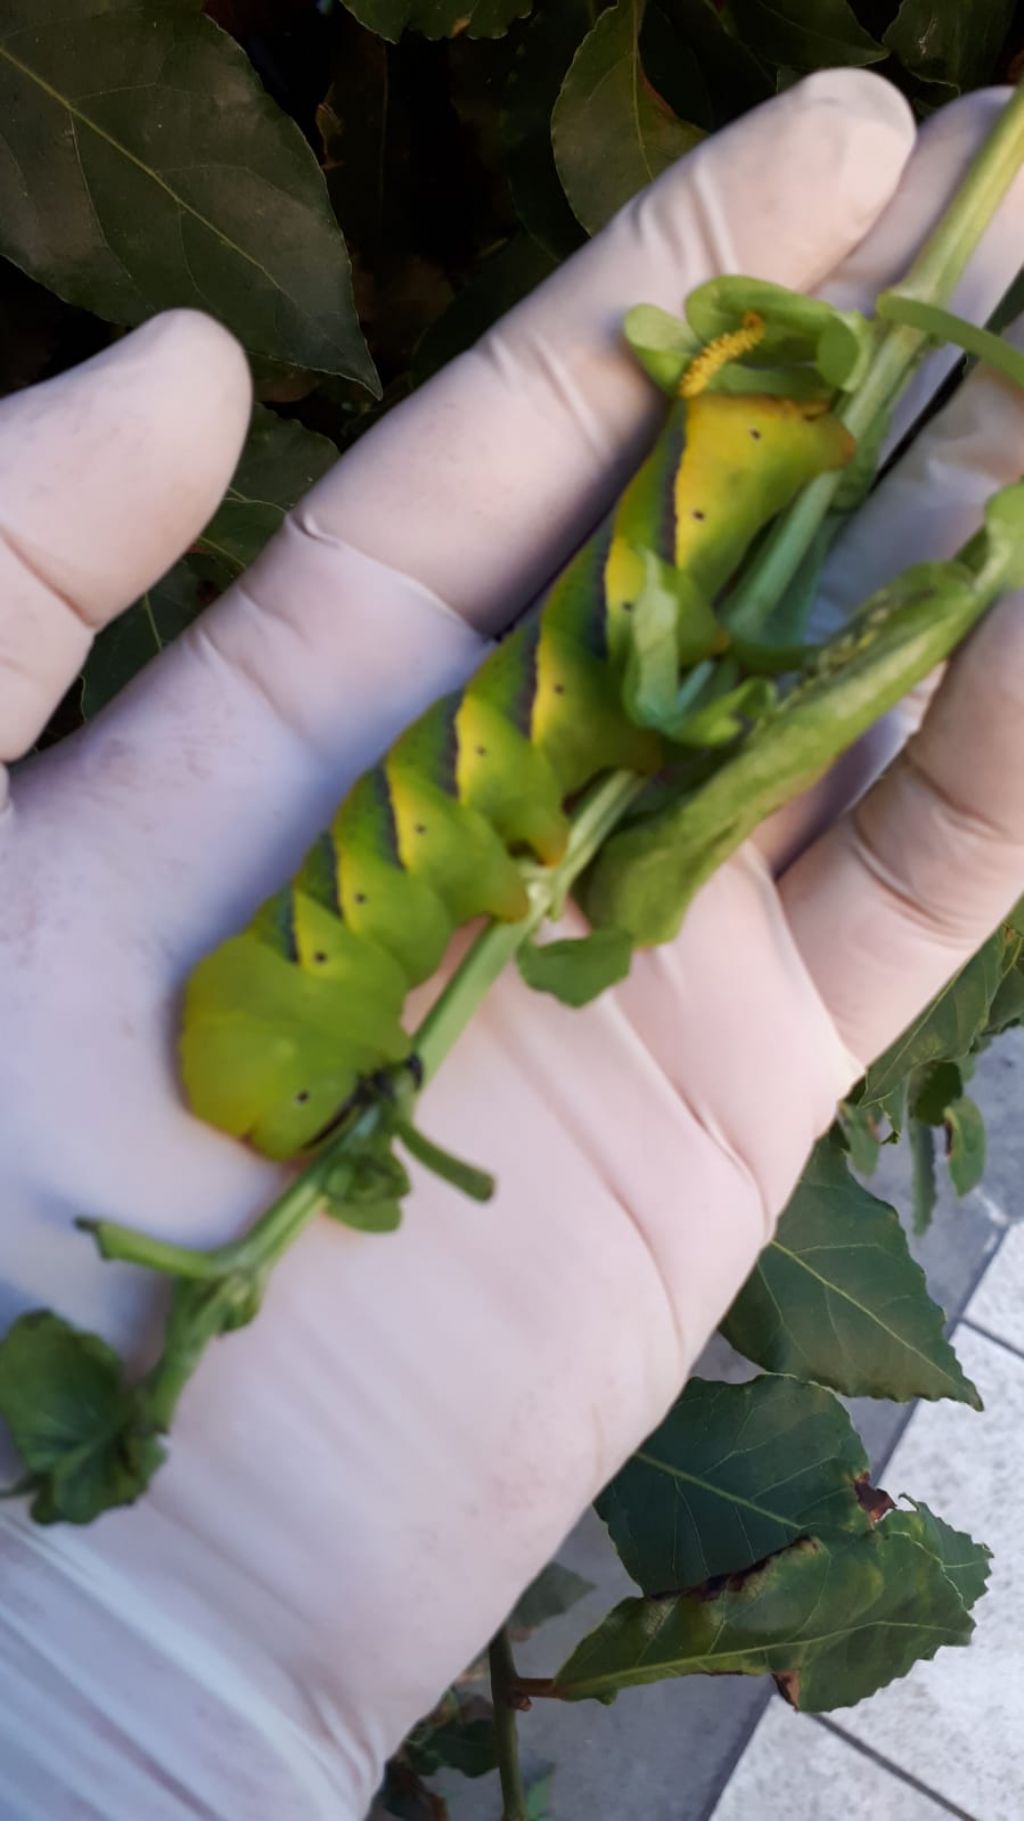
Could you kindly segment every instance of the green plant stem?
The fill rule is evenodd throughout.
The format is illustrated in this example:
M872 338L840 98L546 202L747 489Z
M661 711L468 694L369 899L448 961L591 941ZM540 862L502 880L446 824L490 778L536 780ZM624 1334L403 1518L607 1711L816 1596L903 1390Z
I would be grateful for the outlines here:
M504 1626L491 1642L488 1652L494 1715L496 1753L503 1801L503 1821L527 1821L526 1795L519 1757L516 1715L517 1707L522 1705L522 1697L517 1695L517 1678L508 1629Z
M561 862L530 880L528 887L531 905L528 915L517 923L489 925L477 938L413 1037L414 1050L421 1062L425 1079L431 1078L476 1011L479 1004L519 948L562 899L643 788L645 781L628 772L615 772L589 794L573 820L569 844Z
M1024 161L1024 87L1017 88L975 158L950 205L893 293L939 305L947 303L999 204ZM725 616L731 629L752 637L763 631L790 584L843 479L841 471L815 480L775 526L731 599ZM924 330L900 323L880 332L877 348L864 379L837 414L856 437L865 435L902 392L931 337Z

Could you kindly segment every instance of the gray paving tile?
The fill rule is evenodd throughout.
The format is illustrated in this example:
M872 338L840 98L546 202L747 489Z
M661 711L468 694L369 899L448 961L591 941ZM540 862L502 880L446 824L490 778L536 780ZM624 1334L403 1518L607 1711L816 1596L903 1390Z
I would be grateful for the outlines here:
M1009 1232L997 1256L970 1303L970 1319L988 1332L1024 1353L1024 1225L1019 1225Z
M857 1708L833 1716L843 1732L862 1741L979 1821L1020 1821L1024 1811L1024 1645L1020 1617L1024 1604L1024 1537L1019 1516L1024 1426L1024 1360L966 1327L956 1337L963 1362L987 1402L982 1415L953 1404L919 1405L885 1476L893 1496L905 1489L990 1546L996 1554L990 1592L976 1607L977 1631L968 1649L947 1650Z
M709 1821L828 1821L841 1815L844 1821L945 1821L947 1811L928 1796L908 1784L811 1719L793 1713L776 1697L766 1710Z

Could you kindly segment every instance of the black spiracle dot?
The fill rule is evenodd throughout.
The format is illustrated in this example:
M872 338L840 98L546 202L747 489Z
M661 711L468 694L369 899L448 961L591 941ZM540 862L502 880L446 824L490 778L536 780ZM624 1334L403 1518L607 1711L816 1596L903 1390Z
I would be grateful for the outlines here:
M693 509L691 515L692 518L697 521L704 521L706 517L705 512L701 509Z
M309 1101L310 1096L308 1090L303 1089L296 1092L294 1096L294 1100L296 1104L303 1104Z
M751 426L749 433L752 439L758 441L762 439L762 430Z
M368 901L367 894L360 892L354 893L354 902L358 904L364 904Z
M427 826L421 823L414 824L414 832L418 835L424 835L427 831Z
M562 683L555 683L553 686L553 692L562 696L565 692L565 685Z
M487 747L480 745L475 748L476 756L483 757L487 756Z
M313 960L316 965L324 965L328 960L328 956L326 952L322 951L316 951L313 956Z

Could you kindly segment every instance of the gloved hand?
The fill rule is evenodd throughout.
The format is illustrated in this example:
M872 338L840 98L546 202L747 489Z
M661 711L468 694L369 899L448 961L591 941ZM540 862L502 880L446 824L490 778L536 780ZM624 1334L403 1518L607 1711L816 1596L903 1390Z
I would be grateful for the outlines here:
M425 1098L425 1128L498 1172L500 1194L485 1211L422 1179L397 1236L379 1239L317 1222L278 1269L257 1323L213 1347L182 1402L169 1461L143 1502L83 1530L35 1530L14 1506L0 1506L0 1812L11 1821L99 1813L108 1821L166 1821L197 1813L238 1821L362 1815L390 1750L484 1642L591 1498L662 1415L761 1248L837 1098L988 933L1024 888L1024 621L1013 603L995 612L954 663L911 748L857 809L809 839L853 787L850 769L725 867L700 894L673 946L638 958L629 982L578 1013L503 980ZM141 1272L98 1262L70 1219L99 1213L195 1246L233 1237L280 1188L280 1173L187 1115L174 1076L176 999L187 970L288 873L351 779L417 710L466 675L598 516L651 436L659 405L617 339L622 312L637 300L669 306L714 271L747 271L863 306L903 268L1002 99L978 96L946 110L919 137L898 94L872 75L817 75L717 137L660 180L479 344L364 438L302 505L251 572L85 731L18 769L0 823L0 1192L4 1321L47 1304L144 1361L162 1301ZM168 566L217 503L243 436L249 389L238 349L202 317L163 317L83 367L0 407L4 539L0 618L0 758L22 754L80 663L90 636ZM914 558L949 554L978 521L983 497L1021 470L1024 414L1006 385L981 376L933 426L836 550L827 594L848 603ZM983 317L1016 269L1024 192L1019 186L986 238L957 303Z

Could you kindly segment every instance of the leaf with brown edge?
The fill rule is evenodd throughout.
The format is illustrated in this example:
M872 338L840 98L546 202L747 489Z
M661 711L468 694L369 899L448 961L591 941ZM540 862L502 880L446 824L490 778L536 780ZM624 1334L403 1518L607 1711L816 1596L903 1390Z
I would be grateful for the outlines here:
M804 1712L826 1712L855 1703L904 1674L945 1645L964 1645L974 1625L918 1513L891 1514L864 1535L831 1541L804 1538L742 1574L720 1577L677 1595L623 1601L575 1650L554 1680L552 1692L564 1699L612 1699L621 1689L691 1674L769 1674L782 1678L788 1698Z

